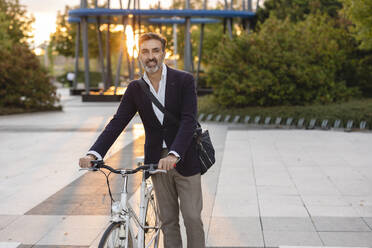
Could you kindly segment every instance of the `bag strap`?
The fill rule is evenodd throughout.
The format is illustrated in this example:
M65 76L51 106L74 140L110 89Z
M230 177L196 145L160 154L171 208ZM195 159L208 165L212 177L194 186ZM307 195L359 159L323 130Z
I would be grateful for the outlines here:
M168 116L171 120L179 125L180 123L180 121L171 113L165 108L153 94L147 86L147 83L143 80L145 79L141 78L139 83L141 87L144 92L148 97L162 113Z
M180 120L176 118L173 114L166 109L152 93L147 85L147 84L143 78L141 77L139 81L139 84L143 91L148 97L162 113L168 116L173 122L178 124L179 126L180 124ZM199 122L197 120L197 124L198 128L201 128L201 126Z

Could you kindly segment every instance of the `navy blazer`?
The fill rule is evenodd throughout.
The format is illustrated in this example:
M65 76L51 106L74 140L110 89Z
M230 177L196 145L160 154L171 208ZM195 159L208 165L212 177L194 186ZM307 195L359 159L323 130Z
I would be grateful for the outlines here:
M167 66L166 88L165 95L165 108L181 121L178 123L173 123L165 114L162 126L154 113L151 100L145 94L141 88L138 80L132 81L128 86L123 96L120 104L116 113L93 145L90 150L98 152L103 158L108 150L132 118L138 112L142 120L145 131L145 145L144 149L145 157L145 163L156 163L160 160L163 141L164 140L169 150L174 150L180 155L181 159L177 164L176 169L182 176L191 176L200 172L200 168L197 156L195 141L193 135L197 126L196 116L197 110L197 100L194 80L193 76L189 73L171 68Z

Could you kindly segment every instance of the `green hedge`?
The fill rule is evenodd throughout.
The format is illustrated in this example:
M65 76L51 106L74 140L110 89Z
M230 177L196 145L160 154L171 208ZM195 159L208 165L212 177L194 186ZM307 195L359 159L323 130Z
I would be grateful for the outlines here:
M301 118L305 118L308 122L311 119L315 118L319 120L323 120L328 119L332 124L334 120L341 119L345 124L348 120L352 120L356 123L363 121L367 121L371 129L372 122L372 99L350 100L349 102L341 103L335 103L327 105L317 104L309 106L286 106L264 107L256 107L234 108L222 107L217 104L215 96L210 95L206 96L198 97L198 113L213 114L215 115L220 114L224 116L229 115L233 116L238 115L243 118L248 115L252 117L256 116L277 118L275 117L281 117L285 119L291 116L295 121Z
M357 88L347 87L345 79L341 77L350 65L348 58L355 46L352 37L342 25L327 16L318 14L310 15L303 21L294 23L287 19L283 21L271 16L263 25L258 33L244 34L232 41L224 40L217 49L208 74L208 83L214 88L214 94L219 105L234 107L257 106L300 105L318 103L326 104L346 100L359 93Z

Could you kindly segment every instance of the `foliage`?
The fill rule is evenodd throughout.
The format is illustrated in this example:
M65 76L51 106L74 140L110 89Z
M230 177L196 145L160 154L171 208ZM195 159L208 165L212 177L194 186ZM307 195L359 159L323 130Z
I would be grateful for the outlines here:
M31 30L31 25L33 21L34 23L34 18L26 15L26 10L24 6L19 3L19 0L0 0L0 22L2 27L0 37L5 36L9 38L11 42L20 43L25 43L27 39L31 38L30 32Z
M347 0L343 0L344 6L344 10L348 18L350 18L354 25L355 25L356 37L361 43L361 48L366 49L372 50L372 20L371 16L372 10L372 1L361 1Z
M337 23L332 19L326 16L318 14L309 16L305 21L294 23L287 19L282 21L274 16L270 17L262 26L260 32L248 35L244 34L230 42L222 42L217 49L208 74L208 82L214 89L214 94L218 103L223 106L230 106L241 107L248 106L299 105L315 103L320 103L324 104L348 99L356 91L346 87L345 81L339 76L347 65L346 61L352 47L352 39L344 28L337 27Z
M342 3L338 0L265 0L264 3L264 7L259 9L257 14L259 22L264 22L270 15L274 15L279 19L283 20L287 18L294 22L299 21L303 21L309 13L314 13L319 12L324 13L332 17L338 17L338 12L342 7Z
M308 121L315 118L319 121L328 119L330 124L333 124L334 120L340 119L344 126L348 120L353 120L355 124L360 123L360 121L367 121L371 130L372 127L372 99L354 99L347 102L330 104L326 105L321 104L317 104L306 106L284 106L262 107L250 107L240 108L222 107L216 104L216 98L211 95L198 97L198 112L206 114L220 114L223 116L229 115L233 116L238 115L242 117L241 119L248 115L252 118L256 116L261 116L261 120L265 117L271 117L273 121L277 117L282 117L283 121L292 116L295 122L301 118L304 118Z
M0 92L0 109L11 108L30 110L38 110L55 109L54 105L58 99L56 98L55 88L51 83L46 71L41 66L37 57L30 49L25 41L30 37L27 32L29 32L32 19L28 18L24 7L20 5L18 0L0 0Z
M90 81L90 87L94 88L98 88L98 85L101 81L102 83L102 76L100 72L98 72L90 71L89 75ZM66 86L70 87L73 85L67 79L67 74L70 72L66 72L61 75L60 75L55 79L59 82L66 85ZM77 78L77 82L84 82L85 71L79 71L78 74Z
M78 24L68 22L68 11L79 7L77 6L73 7L66 5L63 13L59 12L58 11L56 25L56 30L51 36L51 44L54 49L61 55L68 57L75 57L75 46L77 31ZM90 58L98 58L99 54L99 50L97 36L97 25L92 23L88 24L88 40L89 54ZM120 48L120 40L122 36L122 32L116 32L111 30L110 35L110 44L112 53L118 53ZM106 34L107 30L106 25L101 24L102 36L103 51L105 54L105 46ZM82 56L82 43L81 41L79 49L80 53L79 55ZM113 17L116 18L112 21L117 21L120 19L117 17ZM111 29L113 26L111 24ZM125 50L127 48L124 46ZM82 38L82 31L81 36Z
M50 82L47 72L42 68L39 61L26 45L22 44L13 44L10 50L0 49L0 106L5 107L18 107L26 109L35 109L40 108L44 109L48 108L53 109L54 104L57 100L54 86Z

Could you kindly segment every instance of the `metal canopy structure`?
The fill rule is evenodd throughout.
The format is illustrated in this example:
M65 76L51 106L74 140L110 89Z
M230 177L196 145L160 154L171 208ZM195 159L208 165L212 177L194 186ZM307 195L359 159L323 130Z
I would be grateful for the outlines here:
M131 15L140 16L146 16L177 17L208 17L231 18L253 18L255 15L255 13L250 11L228 10L195 10L187 9L181 10L149 9L119 9L97 8L80 8L80 9L69 10L69 15L73 17L100 16L127 16Z
M185 19L163 18L147 18L149 19L144 19L143 22L149 24L185 24ZM191 18L191 23L194 24L203 24L201 23L207 24L220 23L221 21L220 19L206 18ZM101 24L108 24L106 23L115 24L122 24L120 20L116 22L113 20L101 19ZM81 23L81 18L79 17L69 17L68 20L69 23ZM97 21L95 17L91 17L89 18L88 19L88 23L93 23L94 25Z
M191 24L201 24L201 29L198 56L198 61L195 81L198 82L201 60L204 35L204 25L216 23L223 21L224 27L224 32L226 32L226 25L230 38L232 38L232 22L233 18L241 18L243 29L247 29L249 21L255 17L255 12L252 12L252 0L242 0L242 6L243 10L233 10L233 1L225 0L225 10L207 10L207 0L204 1L202 10L194 10L190 8L190 0L185 0L185 9L161 9L159 3L159 9L140 9L140 0L128 0L128 4L127 9L123 8L122 0L118 0L120 4L120 9L114 9L110 8L110 0L107 0L106 8L98 8L98 0L94 1L95 8L88 8L87 0L81 0L80 9L69 10L69 17L68 21L71 23L77 23L77 37L75 47L75 74L76 76L79 68L78 64L80 36L82 32L84 64L85 64L85 91L88 96L90 91L89 66L88 41L88 23L92 23L96 25L99 53L99 62L101 69L103 82L106 91L112 80L111 67L110 36L110 24L119 24L124 26L120 47L120 51L115 80L115 93L119 83L121 64L125 54L128 66L129 77L132 81L134 77L135 60L133 56L130 58L128 51L124 54L124 47L126 26L131 25L134 32L137 26L141 35L141 25L146 24L157 24L155 25L169 24L173 24L173 37L174 49L173 53L177 55L177 25L185 25L184 58L184 70L189 71L194 71L194 68L191 49ZM101 25L107 25L105 54L106 56L106 67L104 62L103 45ZM75 75L74 86L75 90L77 84ZM140 65L139 67L140 73L142 73ZM130 8L133 3L133 9ZM177 66L176 59L175 66Z

